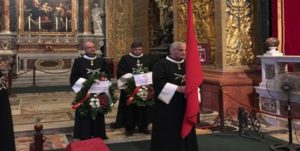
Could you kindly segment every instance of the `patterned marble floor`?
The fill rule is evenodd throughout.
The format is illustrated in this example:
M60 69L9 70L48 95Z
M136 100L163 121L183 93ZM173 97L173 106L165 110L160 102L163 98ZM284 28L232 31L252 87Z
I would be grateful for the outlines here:
M17 150L20 151L29 151L29 144L33 142L33 137L34 132L33 130L34 124L38 122L42 123L44 128L43 131L46 140L44 144L45 150L58 149L64 148L72 139L72 129L74 121L74 112L71 108L71 103L75 95L73 92L53 92L49 93L33 93L15 94L10 98L11 102L15 133ZM106 144L142 140L149 140L151 135L147 135L136 133L132 136L128 137L123 134L125 134L124 129L110 129L109 125L116 120L115 119L116 111L118 103L113 108L112 112L106 115L107 134L109 139L105 140Z
M65 148L72 139L72 131L74 115L74 112L71 108L71 103L75 95L73 92L66 91L66 92L37 93L21 93L12 95L10 99L11 102L15 133L17 150L20 151L29 151L29 144L33 142L33 130L34 124L38 121L43 124L44 128L43 132L46 139L44 145L44 149L48 150ZM129 137L125 136L124 129L110 129L109 126L115 119L117 105L116 103L111 113L106 116L107 132L109 139L105 140L106 144L145 140L149 140L151 135L136 133L132 136ZM282 127L275 126L263 125L262 130L266 133L279 139L288 140L287 129ZM214 113L201 116L201 121L211 121L218 114ZM197 134L205 134L212 133L212 131L208 130L197 129ZM295 142L298 143L298 136L300 139L300 134L294 134Z

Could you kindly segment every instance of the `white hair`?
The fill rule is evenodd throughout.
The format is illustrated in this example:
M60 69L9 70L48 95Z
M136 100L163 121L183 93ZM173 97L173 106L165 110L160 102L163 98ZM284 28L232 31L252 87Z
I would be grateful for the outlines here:
M172 43L171 42L169 50L171 51L171 50L175 49L184 44L186 43L181 41L177 41Z

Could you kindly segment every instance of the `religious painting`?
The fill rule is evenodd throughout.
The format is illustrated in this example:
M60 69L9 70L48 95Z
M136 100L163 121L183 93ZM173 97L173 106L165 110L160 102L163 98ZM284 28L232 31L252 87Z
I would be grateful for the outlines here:
M76 26L73 22L76 22L75 8L75 0L22 0L20 6L19 27L20 30L24 32L30 32L47 33L60 32L64 33L68 32L72 32Z
M200 60L202 64L209 64L209 44L207 43L199 43L198 46L198 51L200 56Z

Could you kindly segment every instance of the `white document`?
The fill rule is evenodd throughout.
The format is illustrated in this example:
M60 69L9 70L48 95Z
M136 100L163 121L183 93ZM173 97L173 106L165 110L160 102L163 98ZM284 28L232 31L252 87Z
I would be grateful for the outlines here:
M72 89L76 92L74 93L78 93L83 86L83 83L87 80L83 78L79 78L72 87Z
M133 78L134 76L134 80L137 87L139 86L148 85L152 84L152 72L149 72L147 73L134 75Z
M95 82L91 87L88 92L89 93L96 93L94 94L104 93L109 91L109 81L97 81L99 82Z

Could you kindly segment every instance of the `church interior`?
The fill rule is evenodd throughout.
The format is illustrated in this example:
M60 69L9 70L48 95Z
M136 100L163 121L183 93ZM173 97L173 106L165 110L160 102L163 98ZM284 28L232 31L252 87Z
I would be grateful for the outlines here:
M0 0L0 61L9 59L11 63L10 68L2 71L8 78L8 90L13 119L16 151L33 151L30 146L35 143L34 136L41 131L36 130L37 125L41 126L43 137L42 145L45 151L63 151L72 141L72 132L74 124L74 111L71 107L76 94L71 88L69 82L72 65L75 59L84 53L84 42L89 41L95 42L97 55L104 59L112 77L113 86L117 85L117 69L120 58L130 52L132 42L138 41L142 42L144 54L150 56L152 65L168 55L169 45L175 41L187 41L187 4L188 0ZM197 40L197 46L204 80L200 86L201 98L199 120L196 128L199 150L226 150L230 151L245 150L278 150L271 147L273 143L286 143L293 147L300 143L299 137L300 123L299 101L300 91L300 44L297 37L300 33L299 8L300 0L192 0L194 29ZM129 150L134 151L149 151L150 134L135 134L131 136L126 136L123 128L114 129L109 127L116 119L118 103L116 103L109 114L105 115L108 139L103 141L111 151ZM242 146L236 146L236 141L241 141ZM119 96L117 88L114 95Z

